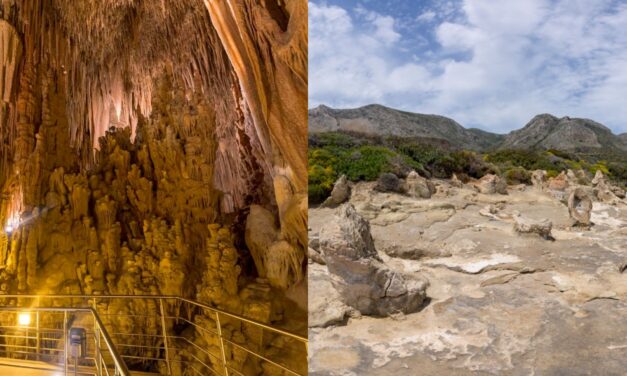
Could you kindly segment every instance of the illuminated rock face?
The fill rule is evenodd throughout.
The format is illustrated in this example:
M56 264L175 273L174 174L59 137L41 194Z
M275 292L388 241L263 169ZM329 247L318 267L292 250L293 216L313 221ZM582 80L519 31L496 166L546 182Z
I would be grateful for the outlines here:
M264 321L277 320L281 305L269 302L304 279L306 234L306 138L307 6L305 0L291 1L145 1L6 0L1 3L0 50L2 106L0 132L0 222L14 227L0 236L0 290L4 293L161 294L186 296ZM245 231L261 210L272 224L269 243L252 243Z

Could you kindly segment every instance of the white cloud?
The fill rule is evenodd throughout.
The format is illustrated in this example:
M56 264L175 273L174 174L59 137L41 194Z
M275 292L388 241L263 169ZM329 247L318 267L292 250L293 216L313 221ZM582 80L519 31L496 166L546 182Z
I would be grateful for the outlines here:
M397 78L401 71L411 69L411 63L395 66L391 52L395 47L401 36L394 28L395 21L392 17L365 10L357 10L357 16L351 17L346 10L336 6L320 5L309 3L310 21L309 65L310 69L310 101L312 105L331 102L339 106L350 106L383 101L389 91L407 90L407 83ZM360 17L361 24L356 26L353 17ZM416 71L422 70L416 65ZM395 88L395 83L402 87Z
M431 9L420 14L416 19L417 21L422 22L429 22L435 19L436 15L437 15L436 12L432 11Z
M455 4L458 16L439 22L442 9L426 10L416 17L422 26L423 38L432 38L437 47L426 48L424 44L407 54L403 43L407 38L396 29L396 19L361 7L351 12L336 6L310 2L310 106L323 103L338 107L355 106L376 102L413 111L441 114L452 117L465 125L480 126L492 131L505 132L522 126L535 114L544 112L592 118L622 132L627 132L624 99L627 93L627 4L610 0L535 0L517 1L466 0Z

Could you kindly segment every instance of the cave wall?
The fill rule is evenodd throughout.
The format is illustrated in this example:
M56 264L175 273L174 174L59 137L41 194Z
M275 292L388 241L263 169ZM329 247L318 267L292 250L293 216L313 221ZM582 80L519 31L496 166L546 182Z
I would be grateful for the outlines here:
M84 293L127 294L161 293L194 297L241 312L247 283L265 283L282 292L303 281L306 238L306 1L139 1L7 0L0 5L0 57L4 76L0 78L3 100L0 133L0 221L13 229L0 234L0 293ZM217 226L231 238L225 254L215 255Z
M307 1L191 0L3 0L0 4L0 92L2 96L0 119L0 222L6 231L0 231L0 294L30 293L99 294L160 294L185 296L265 322L279 322L293 330L306 330L306 316L282 296L305 283L306 209L306 129ZM233 342L284 355L285 340L269 338L236 322L226 322L227 335ZM158 309L152 303L114 304L99 303L99 312L130 314ZM157 331L153 321L126 319L108 323L117 333L129 328L149 333ZM243 369L259 375L264 368L241 351L229 350L226 355ZM186 334L199 348L216 348L216 340L198 332ZM213 318L200 315L193 320L206 327L214 327ZM294 356L292 364L306 368L305 360ZM214 364L191 350L182 358L194 356ZM17 303L1 298L2 304Z

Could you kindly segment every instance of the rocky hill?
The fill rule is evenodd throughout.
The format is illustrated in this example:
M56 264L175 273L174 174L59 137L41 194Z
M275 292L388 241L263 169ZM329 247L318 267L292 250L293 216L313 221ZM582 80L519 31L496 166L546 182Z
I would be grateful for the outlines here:
M619 136L613 134L610 129L595 121L587 119L565 117L559 118L549 114L542 114L536 116L521 129L509 133L499 147L514 149L554 149L577 152L590 152L604 150L627 151L627 138L624 134Z
M370 105L353 109L335 109L322 105L309 111L309 133L341 131L354 132L375 135L387 135L403 137L437 138L447 140L452 146L469 149L481 149L488 148L502 141L503 136L475 129L466 129L454 120L443 116L419 114L401 111L379 105Z
M497 134L473 128L467 129L452 119L443 116L419 114L396 110L380 105L370 105L353 109L335 109L322 105L309 110L309 132L314 133L339 131L363 133L371 135L428 138L445 140L454 147L474 150L497 149L555 149L572 152L621 154L627 152L627 133L616 135L608 128L594 120L566 117L558 118L549 114L537 115L521 129L513 131L506 135Z

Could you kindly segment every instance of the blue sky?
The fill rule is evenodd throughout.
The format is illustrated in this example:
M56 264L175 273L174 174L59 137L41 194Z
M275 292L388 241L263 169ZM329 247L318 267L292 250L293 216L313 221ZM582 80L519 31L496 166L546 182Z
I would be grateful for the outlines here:
M627 0L467 0L435 1L405 0L310 0L309 5L309 89L310 108L321 104L344 108L376 103L414 112L439 114L451 117L467 127L476 127L499 133L505 133L523 126L537 113L551 113L557 116L585 117L601 122L617 133L627 132Z

